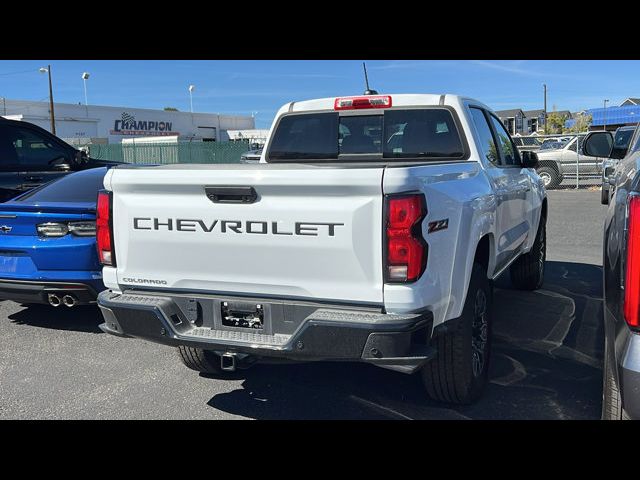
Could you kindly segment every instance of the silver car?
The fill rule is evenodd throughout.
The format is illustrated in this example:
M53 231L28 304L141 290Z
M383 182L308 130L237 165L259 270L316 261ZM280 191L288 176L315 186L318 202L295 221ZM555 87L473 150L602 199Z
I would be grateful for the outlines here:
M259 163L262 152L262 149L258 149L256 150L251 150L243 153L240 158L240 162L242 163L246 163L250 164Z
M613 188L610 182L612 179L612 175L620 160L615 158L609 158L604 160L602 168L602 178L601 201L602 204L607 205L611 196ZM635 126L625 126L617 129L614 135L614 149L626 150L630 143L636 128Z

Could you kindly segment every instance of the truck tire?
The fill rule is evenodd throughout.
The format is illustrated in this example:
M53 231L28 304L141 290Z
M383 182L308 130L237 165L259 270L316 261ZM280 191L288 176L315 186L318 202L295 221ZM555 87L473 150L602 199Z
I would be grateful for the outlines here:
M602 420L628 420L629 417L622 407L622 403L620 391L613 371L613 367L608 350L608 343L605 338L605 347L603 375L603 392L602 415Z
M609 203L609 190L604 188L604 185L601 190L601 204L606 205L610 204Z
M203 373L215 375L219 375L223 372L220 366L220 357L216 354L214 352L198 348L182 346L178 346L177 349L179 356L184 365L193 370Z
M558 173L556 169L548 166L544 166L537 169L537 173L542 180L544 184L545 188L551 189L557 187L561 183L562 179Z
M546 219L541 217L539 228L533 245L529 253L523 254L511 265L510 270L512 284L518 289L523 290L535 290L540 288L543 284L546 255Z
M487 383L491 346L492 304L493 291L485 267L476 261L473 266L469 287L462 314L459 318L447 322L445 330L434 338L437 354L421 371L422 379L427 395L434 400L452 404L470 404L480 397Z

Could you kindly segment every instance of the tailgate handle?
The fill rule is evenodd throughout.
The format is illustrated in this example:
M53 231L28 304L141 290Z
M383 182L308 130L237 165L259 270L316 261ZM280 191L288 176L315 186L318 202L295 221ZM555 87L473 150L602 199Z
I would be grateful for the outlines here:
M206 186L205 191L207 196L213 203L226 203L249 204L254 203L257 198L257 194L254 188L250 186Z

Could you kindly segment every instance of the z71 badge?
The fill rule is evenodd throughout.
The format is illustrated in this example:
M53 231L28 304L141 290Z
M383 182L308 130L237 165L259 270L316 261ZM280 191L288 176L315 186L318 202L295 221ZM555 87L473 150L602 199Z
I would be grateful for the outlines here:
M429 234L433 233L437 231L443 230L448 228L448 223L449 219L447 218L448 219L439 220L431 222L429 222L428 227L428 232Z

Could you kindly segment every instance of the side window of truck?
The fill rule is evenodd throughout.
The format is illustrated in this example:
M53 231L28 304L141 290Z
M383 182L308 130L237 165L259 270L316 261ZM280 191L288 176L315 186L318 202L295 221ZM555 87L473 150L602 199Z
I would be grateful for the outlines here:
M504 166L517 166L521 165L521 161L519 153L511 138L501 121L494 116L490 114L489 115L490 120L493 125L494 130L498 144L499 152Z
M495 165L499 165L500 161L494 138L484 113L480 108L471 107L470 110L473 122L480 137L481 149L488 161Z

